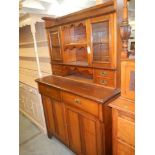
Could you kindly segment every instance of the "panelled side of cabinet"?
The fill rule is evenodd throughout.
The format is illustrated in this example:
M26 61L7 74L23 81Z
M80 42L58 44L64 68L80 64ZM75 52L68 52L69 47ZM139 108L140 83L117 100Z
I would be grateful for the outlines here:
M112 128L113 134L113 155L134 155L135 153L135 103L134 99L135 89L135 65L134 60L123 60L121 66L122 75L121 78L122 83L121 86L121 97L120 97L111 103L110 104L111 108L112 106L113 130Z

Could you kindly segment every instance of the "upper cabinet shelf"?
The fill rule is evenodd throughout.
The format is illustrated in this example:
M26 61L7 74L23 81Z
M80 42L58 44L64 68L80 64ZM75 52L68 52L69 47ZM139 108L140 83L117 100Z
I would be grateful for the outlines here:
M62 29L62 34L64 45L69 45L67 44L73 45L71 44L80 45L81 43L83 43L81 44L86 43L86 29L85 22L82 21L78 23L75 23L63 26Z
M68 43L64 45L64 48L69 48L80 47L78 48L82 47L86 47L87 45L87 43L85 42L79 42L75 43Z

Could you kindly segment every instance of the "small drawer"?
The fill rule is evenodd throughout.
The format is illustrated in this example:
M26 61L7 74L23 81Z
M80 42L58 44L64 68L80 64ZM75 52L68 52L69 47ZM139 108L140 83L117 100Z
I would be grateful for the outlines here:
M61 99L60 91L57 89L52 87L41 85L43 84L39 84L39 91L40 93L45 95L49 97L58 101L62 100Z
M117 137L121 140L133 146L134 146L135 142L135 130L134 132L135 127L134 122L122 117L118 117L117 124Z
M93 115L97 117L99 116L99 108L98 103L92 101L79 96L64 92L62 94L62 99L64 102L65 103L78 108Z
M135 149L127 144L120 141L118 141L117 144L117 155L135 155Z
M104 70L96 69L94 70L94 74L97 78L98 76L110 79L114 79L115 77L115 71L108 70Z
M95 83L106 86L111 87L115 87L115 80L114 79L110 79L99 77L95 77L95 80L94 78Z

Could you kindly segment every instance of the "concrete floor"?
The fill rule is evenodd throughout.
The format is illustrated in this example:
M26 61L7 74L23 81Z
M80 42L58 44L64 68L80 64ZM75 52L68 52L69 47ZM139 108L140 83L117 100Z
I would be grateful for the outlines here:
M50 139L45 135L30 121L25 116L20 113L19 118L20 122L19 120L20 136L19 135L20 139L19 138L20 145L20 155L76 155L72 152L64 145L55 138Z

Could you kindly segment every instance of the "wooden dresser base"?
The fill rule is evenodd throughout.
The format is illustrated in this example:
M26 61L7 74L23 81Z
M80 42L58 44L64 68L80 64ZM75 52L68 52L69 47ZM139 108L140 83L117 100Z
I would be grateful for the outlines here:
M44 78L36 80L38 83L39 90L41 94L46 122L48 136L50 139L53 135L56 137L67 146L74 152L79 155L112 155L112 127L111 108L106 105L114 98L119 95L119 90L110 89L104 88L100 86L91 85L63 78L64 77L50 76Z

